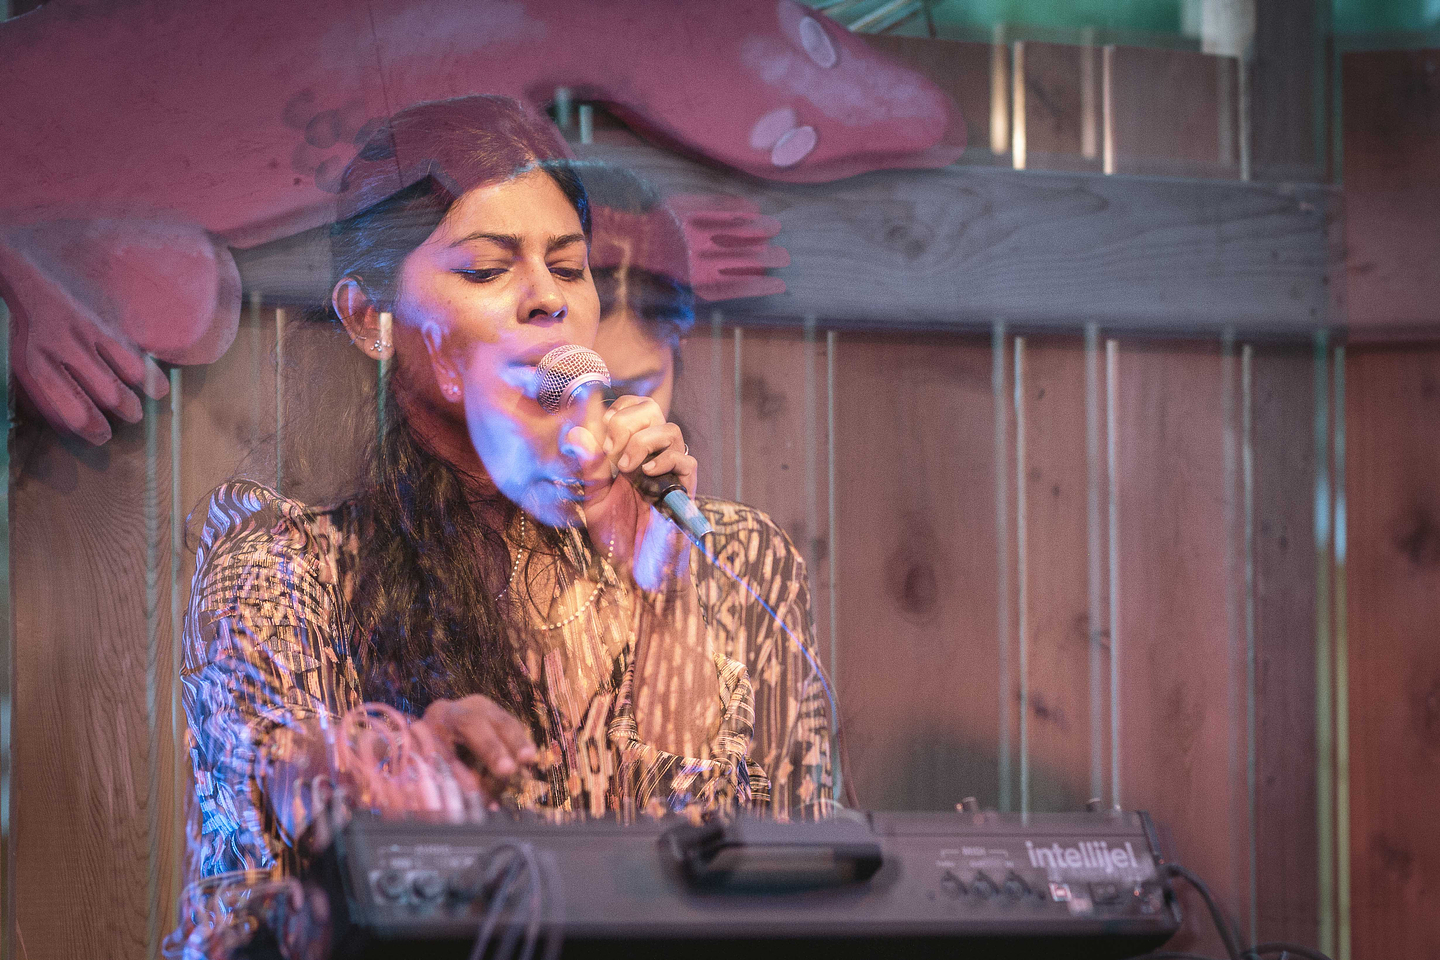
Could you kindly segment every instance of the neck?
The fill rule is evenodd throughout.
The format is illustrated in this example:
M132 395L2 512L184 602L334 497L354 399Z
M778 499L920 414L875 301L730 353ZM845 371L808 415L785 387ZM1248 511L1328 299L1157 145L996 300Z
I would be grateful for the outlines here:
M465 482L486 499L499 495L498 491L471 443L467 427L462 412L457 418L449 408L439 410L424 399L402 392L397 392L396 401L402 415L420 444L432 454L448 463Z

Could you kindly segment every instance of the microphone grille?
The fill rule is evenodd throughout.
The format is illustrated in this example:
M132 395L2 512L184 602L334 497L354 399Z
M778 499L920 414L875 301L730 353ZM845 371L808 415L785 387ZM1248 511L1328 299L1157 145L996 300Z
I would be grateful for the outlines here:
M594 350L575 344L565 344L553 348L542 357L537 366L537 399L543 409L552 414L557 413L566 406L577 389L588 384L597 383L607 387L611 384L610 374L602 358Z

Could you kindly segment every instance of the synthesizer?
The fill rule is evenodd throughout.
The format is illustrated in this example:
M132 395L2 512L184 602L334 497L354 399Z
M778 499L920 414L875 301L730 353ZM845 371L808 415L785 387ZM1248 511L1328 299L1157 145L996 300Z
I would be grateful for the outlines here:
M495 851L524 849L547 877L533 895L548 899L548 923L562 943L561 957L939 957L1092 960L1132 957L1159 946L1180 928L1178 905L1160 869L1163 861L1153 825L1143 812L1011 815L959 812L846 814L832 821L788 824L747 818L704 826L649 821L624 826L611 821L556 825L496 818L464 825L357 818L338 836L326 866L340 957L469 957L497 892Z

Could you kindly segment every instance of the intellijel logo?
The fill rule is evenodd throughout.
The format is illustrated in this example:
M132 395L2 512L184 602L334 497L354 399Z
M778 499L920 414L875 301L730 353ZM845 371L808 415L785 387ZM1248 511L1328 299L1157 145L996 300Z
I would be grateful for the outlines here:
M1031 866L1053 869L1070 868L1083 868L1103 870L1107 874L1128 868L1135 868L1139 865L1130 842L1126 842L1123 848L1109 848L1107 841L1086 841L1070 847L1062 847L1058 842L1050 846L1035 847L1030 840L1025 843Z

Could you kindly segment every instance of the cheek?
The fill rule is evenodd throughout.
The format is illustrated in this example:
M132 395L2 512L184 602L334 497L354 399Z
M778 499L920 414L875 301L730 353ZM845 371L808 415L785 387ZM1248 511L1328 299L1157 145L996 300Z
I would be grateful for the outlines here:
M483 381L468 376L465 403L467 424L472 444L491 478L503 492L515 500L556 454L557 444L551 419L522 409L528 401L518 396L507 386L493 387L494 381Z

